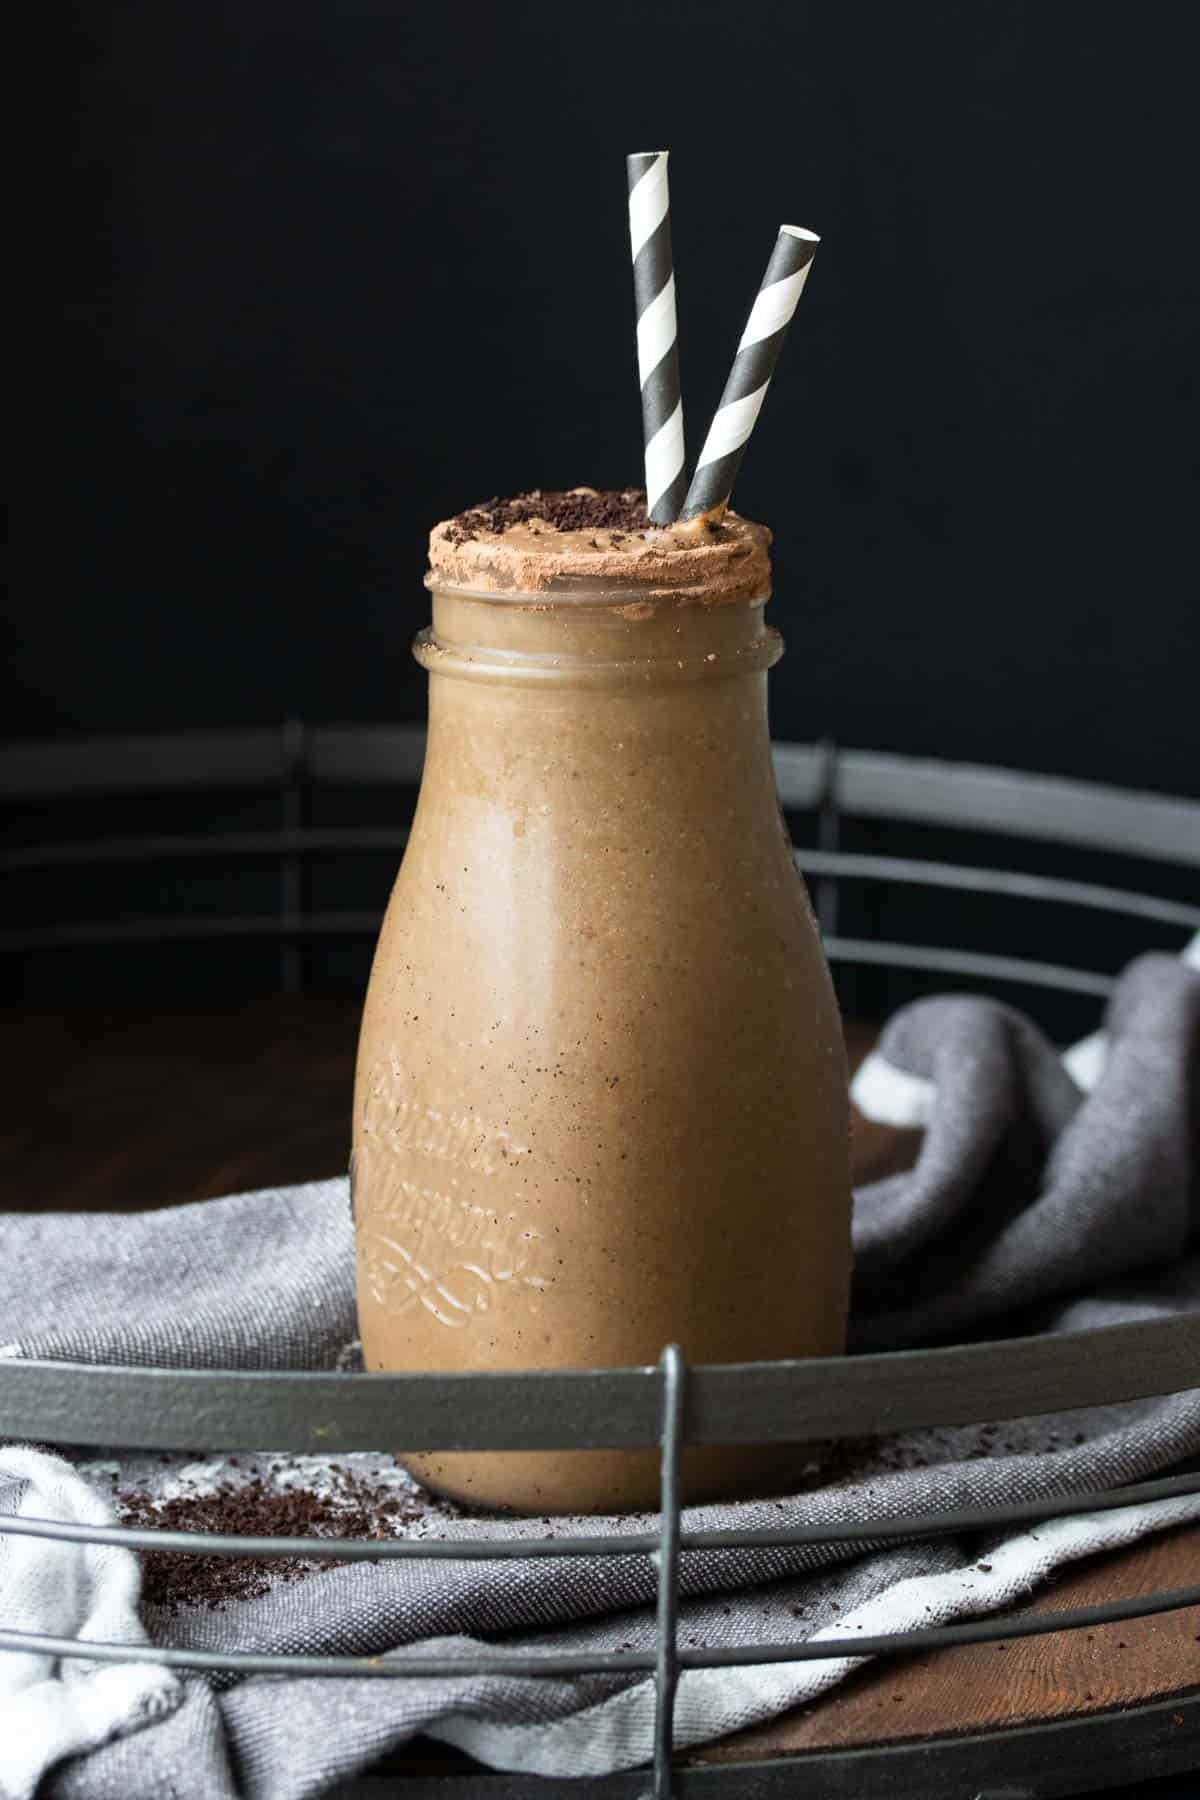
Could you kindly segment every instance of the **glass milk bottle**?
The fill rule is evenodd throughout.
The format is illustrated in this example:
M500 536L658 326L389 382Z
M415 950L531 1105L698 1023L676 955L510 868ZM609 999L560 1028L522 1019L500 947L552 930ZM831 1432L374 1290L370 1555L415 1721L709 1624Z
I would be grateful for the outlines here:
M835 997L774 789L767 719L766 672L783 647L764 619L768 533L733 516L715 539L680 527L637 537L516 529L462 544L442 525L431 540L433 622L415 649L430 678L428 749L415 821L380 936L363 1019L355 1094L352 1172L362 1342L367 1370L496 1370L647 1365L672 1341L695 1363L839 1354L843 1349L851 1258L846 1071ZM466 1501L538 1512L637 1509L657 1502L657 1451L401 1453L400 1457L423 1482ZM684 1452L684 1492L695 1499L778 1484L796 1457L786 1448L711 1447Z

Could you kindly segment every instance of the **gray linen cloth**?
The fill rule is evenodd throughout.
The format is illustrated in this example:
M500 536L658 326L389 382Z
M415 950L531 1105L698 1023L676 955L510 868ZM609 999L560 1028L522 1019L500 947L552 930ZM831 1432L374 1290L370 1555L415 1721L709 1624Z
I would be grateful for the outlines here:
M1169 958L1150 955L1127 969L1108 1011L1109 1056L1093 1092L1084 1096L1040 1032L1016 1011L980 998L937 998L908 1007L889 1024L879 1050L893 1065L934 1083L933 1111L915 1169L858 1191L853 1347L877 1349L1029 1331L1057 1332L1200 1309L1200 1256L1196 1252L1200 1126L1200 976ZM324 1368L344 1366L355 1328L346 1183L333 1180L143 1215L0 1216L0 1354L178 1366ZM567 1777L633 1766L651 1754L652 1687L644 1676L535 1680L496 1676L465 1679L184 1681L183 1701L168 1718L55 1766L39 1791L66 1800L138 1800L168 1793L288 1800L323 1794L419 1730L443 1737L495 1766ZM654 1572L647 1557L339 1566L226 1608L145 1619L153 1639L210 1647L403 1655L406 1647L645 1648L653 1643ZM998 1609L1069 1560L1200 1515L1191 1498L927 1544L813 1546L685 1553L681 1642L720 1645L893 1630ZM1082 1492L1151 1477L1200 1452L1200 1391L1065 1415L909 1433L817 1453L790 1496L688 1509L691 1527L871 1520ZM698 1744L826 1690L855 1664L833 1656L819 1662L684 1673L679 1696L676 1744ZM431 1512L426 1528L441 1535L540 1535L543 1523ZM644 1516L576 1523L618 1533L646 1529ZM151 1479L147 1459L125 1459L122 1479ZM386 1458L341 1458L356 1469L386 1474ZM212 1463L190 1471L200 1481L231 1472ZM156 1479L177 1481L177 1461Z

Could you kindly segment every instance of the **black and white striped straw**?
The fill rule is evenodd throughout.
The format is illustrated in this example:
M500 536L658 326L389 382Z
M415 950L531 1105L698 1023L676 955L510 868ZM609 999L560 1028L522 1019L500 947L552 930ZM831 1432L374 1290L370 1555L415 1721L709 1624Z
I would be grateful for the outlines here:
M661 526L676 520L686 491L683 421L677 345L675 289L671 241L667 167L668 152L634 153L627 157L630 229L637 321L638 362L643 418L647 504L650 521Z
M725 506L729 500L744 451L766 394L784 338L805 283L819 240L816 234L795 226L782 226L740 342L722 397L703 447L682 510L686 520Z

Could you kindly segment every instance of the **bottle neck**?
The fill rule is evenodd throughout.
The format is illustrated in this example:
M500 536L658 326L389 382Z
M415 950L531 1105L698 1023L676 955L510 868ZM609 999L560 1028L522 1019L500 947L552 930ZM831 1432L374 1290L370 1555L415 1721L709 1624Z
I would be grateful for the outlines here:
M433 586L433 624L417 637L413 653L432 676L509 686L599 689L610 693L726 681L734 677L761 674L783 655L779 632L765 623L762 599L710 605L682 605L648 597L631 584L564 596L539 594L480 594L446 586Z
M524 604L435 588L433 627L419 636L415 654L430 673L428 747L416 832L492 832L498 807L549 844L557 831L614 830L621 820L621 842L646 839L638 854L663 855L665 822L719 816L729 854L734 843L766 845L769 857L783 855L768 729L766 671L783 651L779 634L764 623L761 601L703 607L650 606L625 592L585 603L529 596ZM448 807L459 824L447 825Z

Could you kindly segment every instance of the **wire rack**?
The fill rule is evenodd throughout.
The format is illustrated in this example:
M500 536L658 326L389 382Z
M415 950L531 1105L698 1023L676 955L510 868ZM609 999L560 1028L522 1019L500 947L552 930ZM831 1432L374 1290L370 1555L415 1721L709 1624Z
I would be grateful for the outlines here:
M306 1656L96 1644L0 1629L0 1649L106 1661L128 1657L223 1673L409 1679L422 1676L652 1674L657 1695L653 1769L589 1783L595 1795L684 1800L713 1793L765 1800L802 1790L813 1800L858 1797L880 1782L890 1797L974 1794L1008 1800L1192 1766L1200 1755L1200 1695L1061 1724L866 1750L700 1768L672 1764L673 1711L680 1673L688 1669L893 1654L1086 1627L1200 1604L1200 1584L1084 1608L988 1619L883 1637L770 1643L732 1649L682 1648L677 1640L680 1558L687 1550L915 1539L1200 1493L1200 1472L1018 1505L804 1529L683 1530L678 1475L682 1445L843 1438L1057 1411L1186 1390L1200 1378L1200 1314L1065 1334L851 1358L690 1367L674 1345L650 1368L459 1375L370 1375L171 1370L0 1360L0 1434L64 1444L163 1450L351 1452L405 1439L433 1450L661 1447L659 1528L639 1535L453 1540L280 1539L0 1519L0 1532L208 1555L362 1560L649 1556L657 1572L657 1629L654 1653ZM842 819L858 814L1109 851L1184 869L1200 868L1200 802L1013 772L817 746L776 745L776 773L784 808L816 813L818 846L796 856L812 879L830 959L1102 997L1113 988L1110 973L990 952L839 936L839 885L845 880L910 884L1072 906L1191 932L1200 931L1200 906L1088 881L917 858L853 854L839 848ZM293 990L303 978L296 947L305 936L376 931L378 915L303 910L303 859L332 851L397 848L405 835L393 827L307 828L303 822L311 784L412 785L420 775L423 734L400 728L307 728L293 720L281 730L18 747L0 752L0 794L22 799L239 786L279 788L279 827L264 831L23 845L0 858L9 870L198 857L278 857L280 906L274 914L62 924L4 933L0 947L11 952L227 936L278 938L280 986ZM341 1793L533 1800L552 1785L534 1775L364 1778Z

